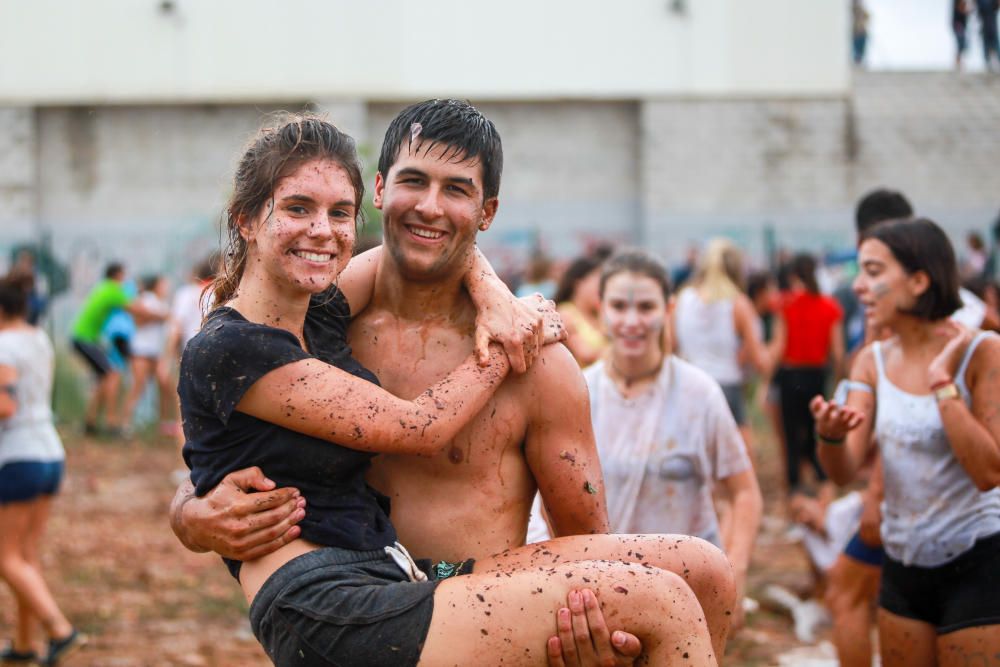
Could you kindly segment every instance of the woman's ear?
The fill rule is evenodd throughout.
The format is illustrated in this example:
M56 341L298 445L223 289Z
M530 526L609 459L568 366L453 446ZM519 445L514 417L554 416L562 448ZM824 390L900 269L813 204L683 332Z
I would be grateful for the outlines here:
M244 213L239 213L236 217L235 221L238 232L243 239L248 242L252 241L256 231L249 216Z
M907 276L907 283L913 297L918 298L924 294L929 289L931 281L929 276L924 270L918 270Z

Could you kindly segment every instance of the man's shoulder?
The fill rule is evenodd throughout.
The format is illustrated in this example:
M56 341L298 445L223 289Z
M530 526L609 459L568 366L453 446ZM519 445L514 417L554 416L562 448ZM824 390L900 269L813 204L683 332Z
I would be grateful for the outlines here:
M582 371L573 356L564 345L558 343L545 346L539 356L528 371L521 375L509 375L506 384L529 402L531 406L546 409L555 402L572 401L582 397L585 401L588 397L587 385Z

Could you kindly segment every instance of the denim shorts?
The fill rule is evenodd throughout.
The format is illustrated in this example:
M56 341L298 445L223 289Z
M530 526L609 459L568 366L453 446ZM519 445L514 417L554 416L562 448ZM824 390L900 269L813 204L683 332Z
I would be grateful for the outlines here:
M31 501L41 496L54 495L58 492L63 475L64 467L64 461L41 462L35 461L14 461L0 466L0 504Z
M895 615L920 621L933 626L939 635L972 627L1000 625L1000 540L1000 532L978 540L972 548L951 561L937 567L929 568L905 565L886 555L882 570L879 606Z
M264 584L250 606L250 622L255 635L276 667L403 667L417 664L430 624L437 581L411 582L391 558L381 551L355 551L326 547L300 556L283 565Z

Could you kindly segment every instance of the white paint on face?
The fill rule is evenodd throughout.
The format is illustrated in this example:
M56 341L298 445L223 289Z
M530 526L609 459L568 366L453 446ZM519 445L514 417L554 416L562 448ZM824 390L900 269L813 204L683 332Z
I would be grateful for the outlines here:
M602 317L612 344L614 355L641 356L661 351L660 342L667 319L667 305L659 284L655 279L641 274L622 272L612 276L607 280L601 305Z

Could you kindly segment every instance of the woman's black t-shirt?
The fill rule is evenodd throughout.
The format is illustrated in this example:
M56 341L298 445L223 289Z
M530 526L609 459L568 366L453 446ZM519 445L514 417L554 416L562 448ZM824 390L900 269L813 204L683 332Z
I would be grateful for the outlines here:
M394 543L397 536L388 518L390 501L365 483L364 477L374 454L355 450L287 429L234 410L246 391L259 379L272 370L303 359L315 358L376 384L376 377L352 358L345 338L350 312L345 297L335 288L313 297L303 332L310 352L305 352L291 332L251 322L231 308L221 307L211 313L198 334L186 345L182 358L178 391L180 395L186 442L182 451L198 496L206 494L231 472L256 465L280 487L295 486L307 501L305 517L300 523L303 538L318 544L354 550L377 550ZM233 575L238 578L240 562L226 561Z

